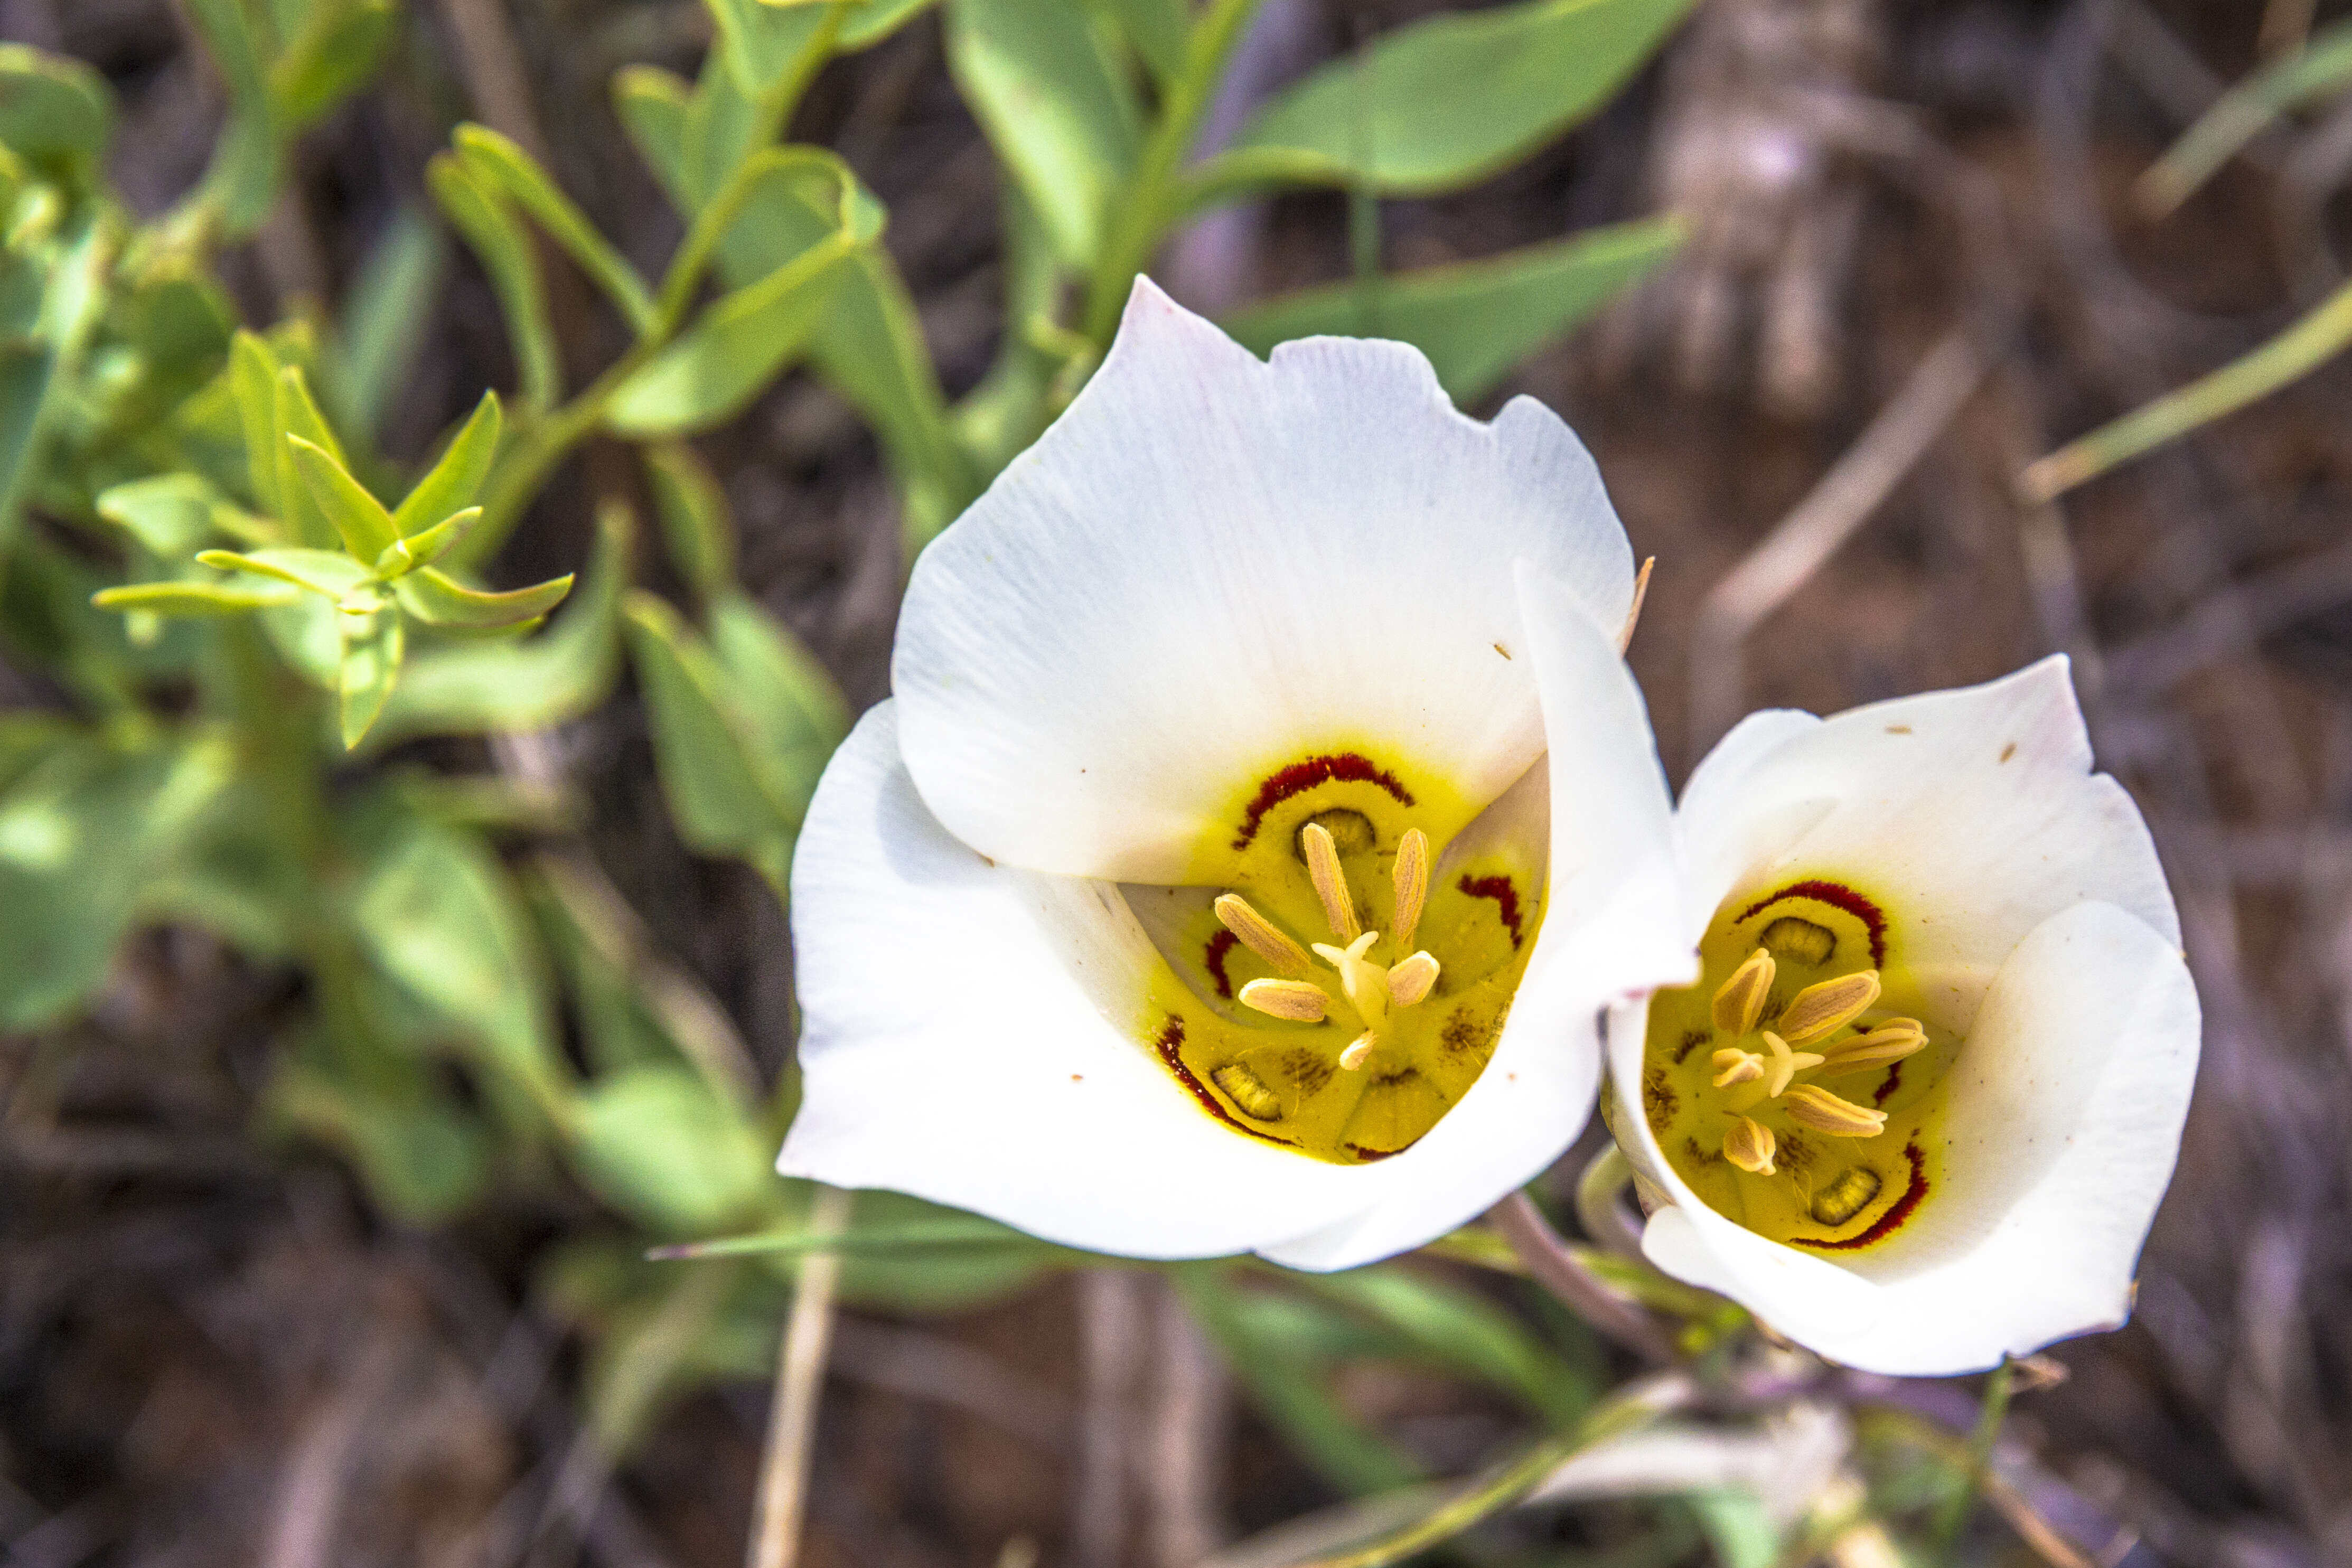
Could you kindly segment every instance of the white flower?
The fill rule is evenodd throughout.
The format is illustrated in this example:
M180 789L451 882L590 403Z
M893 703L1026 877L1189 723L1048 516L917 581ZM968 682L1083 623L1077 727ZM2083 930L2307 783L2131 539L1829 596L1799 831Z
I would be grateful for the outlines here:
M1839 1363L1895 1375L1973 1371L2127 1317L2136 1258L2172 1170L2198 1060L2200 1019L2172 901L2143 821L2120 785L2097 773L2062 657L1985 685L1873 705L1822 720L1794 711L1756 714L1729 734L1692 778L1676 814L1701 981L1613 1009L1608 1026L1613 1127L1654 1206L1643 1248L1662 1270L1742 1301L1777 1330Z
M792 883L805 1096L779 1162L786 1173L919 1194L1085 1249L1160 1258L1256 1251L1307 1268L1344 1268L1415 1246L1470 1218L1555 1159L1588 1120L1600 1075L1597 1013L1609 1000L1691 975L1689 943L1674 917L1670 809L1642 704L1613 644L1633 600L1632 555L1588 454L1553 414L1522 399L1487 425L1457 414L1419 352L1397 343L1321 339L1286 344L1265 364L1142 282L1104 365L1066 413L918 563L901 613L890 701L868 714L830 765L801 835Z

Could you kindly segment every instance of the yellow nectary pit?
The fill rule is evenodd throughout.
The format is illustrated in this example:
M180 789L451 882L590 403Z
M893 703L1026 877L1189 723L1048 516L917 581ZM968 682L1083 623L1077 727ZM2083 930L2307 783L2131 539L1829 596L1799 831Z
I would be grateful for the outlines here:
M1319 778L1250 822L1247 839L1236 844L1229 884L1204 897L1185 889L1128 889L1171 970L1151 992L1141 1024L1161 1060L1204 1109L1239 1132L1333 1163L1361 1163L1398 1154L1426 1134L1477 1081L1492 1054L1540 921L1540 843L1457 859L1436 877L1447 846L1432 841L1411 789L1366 765ZM1143 904L1167 901L1156 923Z
M1794 881L1760 898L1738 900L1720 910L1701 945L1702 979L1693 988L1659 993L1652 1001L1642 1084L1643 1110L1668 1163L1698 1197L1718 1213L1774 1241L1834 1255L1874 1248L1899 1231L1942 1178L1944 1074L1960 1042L1921 1020L1923 997L1900 960L1883 905L1843 879Z

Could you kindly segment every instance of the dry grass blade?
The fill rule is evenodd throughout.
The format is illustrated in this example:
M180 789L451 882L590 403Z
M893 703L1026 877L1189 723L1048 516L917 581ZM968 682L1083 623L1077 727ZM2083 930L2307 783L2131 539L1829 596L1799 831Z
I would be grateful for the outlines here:
M1795 593L1883 503L1921 458L1980 384L1987 368L1966 330L1955 328L1921 361L1904 387L1810 493L1703 599L1692 637L1690 730L1694 752L1702 752L1738 718L1743 701L1742 645L1758 624Z
M792 1568L797 1558L813 1456L812 1443L832 1332L841 1258L835 1252L815 1252L803 1258L784 1334L760 1485L754 1527L747 1562L749 1568ZM820 1186L812 1207L811 1228L833 1233L846 1228L853 1195L839 1189Z

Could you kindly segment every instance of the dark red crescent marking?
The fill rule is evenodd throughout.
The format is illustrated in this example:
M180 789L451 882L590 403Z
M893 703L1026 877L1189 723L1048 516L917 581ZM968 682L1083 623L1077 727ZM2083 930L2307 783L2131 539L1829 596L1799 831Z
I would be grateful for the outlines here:
M1924 1175L1925 1156L1916 1143L1906 1145L1905 1154L1911 1168L1911 1184L1903 1196L1876 1221L1857 1236L1839 1240L1817 1240L1791 1237L1790 1244L1818 1250L1849 1250L1865 1248L1886 1237L1905 1224L1927 1193L1929 1185Z
M1283 1146L1297 1147L1294 1142L1253 1128L1233 1116L1182 1062L1180 1052L1185 1037L1181 1018L1171 1014L1155 1043L1163 1061L1206 1110L1220 1121L1240 1132Z
M1523 943L1522 913L1516 889L1509 876L1498 874L1478 877L1465 874L1457 883L1459 891L1469 896L1490 899L1497 904L1499 915L1508 930L1516 952Z
M1345 1147L1365 1163L1372 1163L1389 1158L1404 1152L1413 1145L1410 1144L1401 1148L1392 1150L1380 1150L1349 1143Z
M1874 967L1885 967L1887 922L1883 911L1872 901L1844 884L1827 881L1810 880L1792 883L1755 903L1735 918L1734 925L1740 924L1775 903L1792 898L1804 897L1825 903L1849 913L1863 922L1868 932Z
M1883 1106L1900 1086L1902 1063L1898 1061L1889 1065L1886 1076L1874 1092L1874 1104Z
M1266 779L1246 810L1244 822L1232 847L1237 850L1245 849L1256 835L1267 812L1284 801L1328 781L1369 782L1381 788L1402 805L1410 808L1417 802L1393 773L1381 768L1361 755L1351 752L1317 756L1282 768Z
M1238 938L1231 930L1219 929L1208 941L1204 955L1204 965L1214 982L1219 997L1231 1001L1235 995L1224 966L1227 957L1238 944Z

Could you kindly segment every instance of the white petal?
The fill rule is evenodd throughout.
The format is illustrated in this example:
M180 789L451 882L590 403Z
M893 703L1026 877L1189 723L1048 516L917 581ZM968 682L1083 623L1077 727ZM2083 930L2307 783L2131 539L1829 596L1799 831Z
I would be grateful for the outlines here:
M907 763L930 809L959 838L1003 862L1075 874L1158 883L1221 881L1219 852L1258 780L1314 756L1355 752L1464 806L1448 833L1520 776L1542 748L1542 728L1511 570L1520 558L1564 581L1591 619L1613 629L1630 603L1632 555L1588 453L1554 414L1523 398L1486 425L1454 412L1419 351L1400 343L1318 338L1282 345L1265 364L1139 279L1110 355L1069 409L916 564L901 618L892 672Z
M1903 1232L1881 1248L1835 1263L1767 1240L1708 1209L1673 1172L1650 1133L1638 1099L1647 1003L1636 1001L1612 1011L1608 1033L1618 1138L1644 1179L1674 1205L1652 1215L1643 1239L1645 1256L1671 1275L1737 1299L1780 1332L1840 1364L1897 1375L1946 1375L1981 1369L2070 1336L2119 1324L2128 1313L2133 1265L2172 1171L2196 1069L2200 1028L2197 998L2181 955L2163 936L2116 905L2089 902L2057 915L2030 933L1998 974L1955 1067L1943 1190L1932 1193Z
M1883 1285L1886 1308L1871 1333L1837 1352L1838 1359L1873 1372L1932 1376L1981 1369L2070 1336L2120 1325L2128 1317L2136 1259L2174 1168L2199 1058L2200 1015L2193 983L2179 949L2144 922L2113 904L2090 903L2053 917L2030 935L2001 970L1955 1064L1945 1194L1932 1195L1903 1233L1851 1266Z
M781 1154L780 1169L851 1187L883 1186L980 1212L1054 1241L1096 1250L1157 1258L1231 1255L1327 1226L1368 1200L1378 1168L1326 1165L1239 1136L1202 1112L1161 1064L1110 1019L1140 998L1146 974L1159 962L1124 901L1109 884L997 868L953 839L927 810L898 758L893 704L870 711L828 766L799 840L793 879L793 921L802 1008L803 1102Z
M1601 1064L1596 1016L1614 997L1692 978L1696 958L1682 920L1671 848L1669 800L1642 697L1609 635L1592 622L1567 586L1527 572L1520 583L1528 654L1539 682L1548 742L1550 844L1544 920L1492 1061L1462 1101L1410 1150L1369 1169L1390 1186L1382 1201L1328 1230L1262 1251L1292 1267L1326 1270L1354 1266L1418 1245L1468 1221L1552 1164L1581 1133L1591 1110ZM1517 789L1498 804L1497 820L1523 815Z
M1857 707L1810 727L1794 716L1763 715L1727 737L1724 758L1705 764L1677 819L1696 877L1693 893L1710 913L1727 898L1748 899L1800 876L1854 877L1885 903L1903 962L1918 971L1942 1022L1963 1029L1995 971L2023 936L2044 919L2088 898L2116 904L2177 943L2179 921L2147 828L2130 797L2110 778L2092 772L2092 752L2063 656L2054 656L1998 682Z

